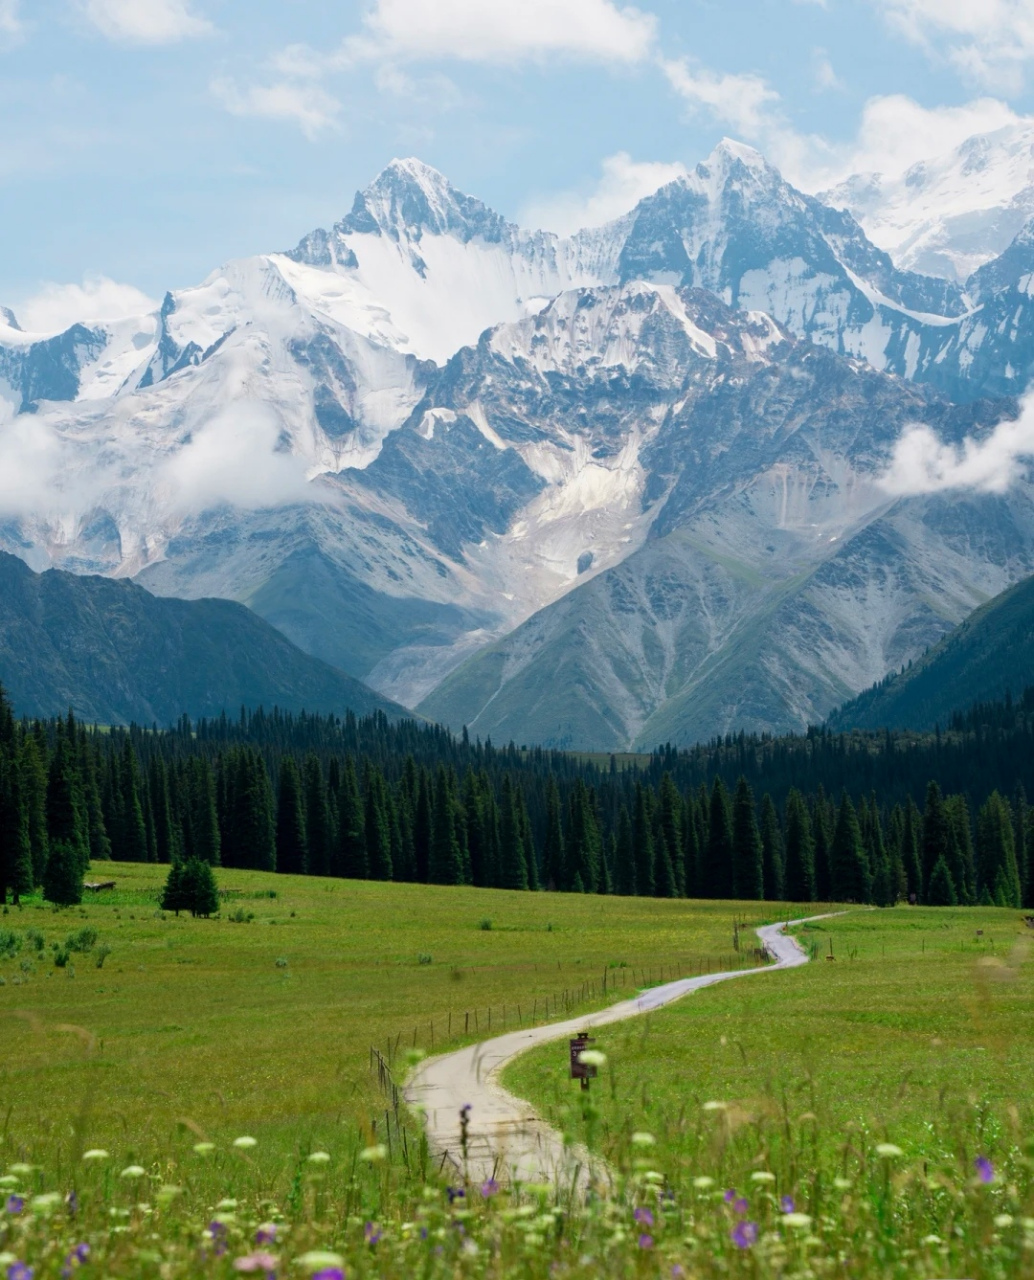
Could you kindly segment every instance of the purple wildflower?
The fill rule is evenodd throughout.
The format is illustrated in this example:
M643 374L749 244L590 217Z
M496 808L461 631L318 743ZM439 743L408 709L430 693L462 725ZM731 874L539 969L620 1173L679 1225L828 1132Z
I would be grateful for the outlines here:
M671 1272L672 1280L683 1280L686 1274L682 1265L677 1263L673 1265Z
M451 1206L457 1199L465 1198L465 1190L460 1187L454 1187L450 1186L445 1189Z
M8 1267L7 1274L7 1280L33 1280L34 1270L21 1261L16 1261Z
M480 1185L480 1192L483 1198L487 1199L497 1194L501 1188L498 1183L494 1178L490 1178Z
M227 1251L227 1230L224 1224L214 1219L209 1225L208 1229L212 1237L215 1257L223 1257Z
M373 1222L367 1222L365 1225L364 1237L367 1244L374 1246L382 1239L382 1233Z
M72 1256L80 1263L86 1263L91 1251L89 1244L84 1242L79 1244L73 1251Z
M731 1204L737 1197L736 1189L730 1189L725 1192L723 1199L726 1204Z
M277 1239L278 1231L276 1225L272 1223L266 1223L258 1228L255 1235L255 1243L259 1245L267 1245L275 1243Z
M21 1214L25 1206L25 1201L24 1197L12 1193L8 1198L5 1205L5 1210L8 1215L15 1216Z
M426 1241L429 1235L429 1231L427 1227L423 1226L420 1230L420 1239Z
M780 1209L785 1214L793 1213L795 1210L795 1202L793 1197L785 1194L780 1201Z
M734 1211L739 1214L744 1215L748 1212L748 1200L742 1197L735 1200L733 1207Z
M741 1220L731 1232L731 1239L738 1249L746 1249L755 1244L758 1238L758 1228L755 1223Z
M650 1209L645 1207L639 1207L634 1212L634 1220L641 1225L652 1227L654 1224L654 1218Z
M974 1161L975 1168L979 1179L983 1184L989 1184L994 1181L995 1175L993 1165L987 1157L981 1156Z
M341 1268L331 1267L313 1273L311 1280L345 1280L345 1273Z
M638 1245L641 1250L648 1250L654 1248L654 1239L648 1234L644 1233L639 1236Z

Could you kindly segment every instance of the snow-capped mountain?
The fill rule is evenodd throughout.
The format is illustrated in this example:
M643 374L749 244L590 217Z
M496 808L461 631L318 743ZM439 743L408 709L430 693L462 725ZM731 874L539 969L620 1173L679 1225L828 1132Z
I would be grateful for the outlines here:
M752 149L725 141L704 164L608 226L567 238L519 229L418 161L394 161L332 229L310 232L293 251L229 262L197 287L170 293L155 314L114 322L83 321L61 334L26 334L10 312L0 313L0 545L32 563L135 577L157 593L241 599L303 647L396 699L497 736L608 745L750 725L802 725L933 641L980 599L1032 569L1026 493L968 504L958 528L946 503L892 500L875 482L903 425L923 421L951 440L1010 411L978 403L981 394L1021 391L1034 361L1026 232L963 288L899 270L848 215L794 190ZM538 696L570 672L582 712Z
M1022 122L972 137L946 153L917 163L901 175L889 176L878 173L858 173L819 197L827 203L852 213L873 243L889 254L900 268L963 283L979 268L1002 253L1034 213L1034 125Z

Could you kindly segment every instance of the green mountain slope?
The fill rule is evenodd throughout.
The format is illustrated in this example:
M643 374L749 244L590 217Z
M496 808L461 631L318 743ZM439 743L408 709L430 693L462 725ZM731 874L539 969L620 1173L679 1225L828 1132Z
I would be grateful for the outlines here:
M855 698L830 717L830 728L905 728L924 730L947 724L953 712L967 709L975 703L1003 699L1008 692L1018 697L1026 687L1034 684L1034 578L1029 578L989 601L905 672L895 675Z
M351 677L306 654L244 606L225 600L207 599L192 601L157 597L132 582L51 570L37 575L16 557L0 552L0 680L20 715L62 714L70 706L83 719L105 723L169 723L185 713L193 717L235 714L242 705L341 713L349 709L361 715L380 710L392 716L409 714Z

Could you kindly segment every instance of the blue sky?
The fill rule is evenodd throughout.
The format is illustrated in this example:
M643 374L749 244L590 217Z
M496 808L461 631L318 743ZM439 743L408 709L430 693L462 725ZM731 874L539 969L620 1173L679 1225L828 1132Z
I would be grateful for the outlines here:
M642 0L635 8L615 0L0 0L0 302L40 316L91 303L97 312L132 306L137 288L150 296L195 283L228 257L288 247L314 226L330 224L349 208L354 194L395 155L417 155L507 215L564 229L616 215L664 178L702 159L724 133L756 144L797 183L815 190L855 169L897 168L1034 109L1028 72L1034 53L1034 0Z

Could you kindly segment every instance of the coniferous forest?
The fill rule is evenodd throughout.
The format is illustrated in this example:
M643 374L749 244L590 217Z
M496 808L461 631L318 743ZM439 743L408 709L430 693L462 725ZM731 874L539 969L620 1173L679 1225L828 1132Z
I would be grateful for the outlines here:
M1034 813L1025 797L1034 779L1034 689L1021 699L975 707L935 734L835 734L822 730L781 738L735 736L685 751L667 747L641 757L581 756L539 749L499 748L416 721L256 712L170 728L96 730L73 720L17 721L0 691L0 899L15 901L39 888L52 903L77 903L87 867L111 859L196 868L200 864L322 876L648 896L891 903L911 899L934 906L977 902L1034 907Z

